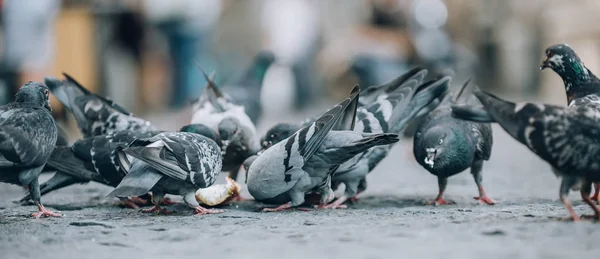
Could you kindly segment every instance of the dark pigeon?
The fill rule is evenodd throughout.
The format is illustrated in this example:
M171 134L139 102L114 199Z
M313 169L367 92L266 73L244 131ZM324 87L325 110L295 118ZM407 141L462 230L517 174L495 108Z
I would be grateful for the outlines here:
M119 184L109 195L119 197L140 196L152 190L152 201L154 207L143 212L168 212L160 207L163 197L167 194L181 195L188 206L194 209L196 214L221 213L221 210L206 209L198 204L195 197L196 189L210 187L216 180L221 170L222 160L220 147L214 140L196 133L180 132L164 132L152 137L135 140L126 148L117 148L118 163L127 174Z
M555 174L562 178L560 189L560 198L569 212L572 220L578 220L579 216L574 211L568 199L569 190L581 187L581 195L585 202L594 210L596 220L600 219L600 211L591 199L589 195L591 191L591 183L600 182L600 132L600 102L589 103L588 105L563 107L530 103L514 103L503 100L489 93L477 89L473 92L483 106L452 106L453 116L462 119L486 123L493 122L497 123L509 134L551 165Z
M79 127L84 137L89 137L108 134L121 131L153 131L156 129L147 121L136 117L124 108L105 97L93 93L89 91L67 74L63 73L66 79L62 81L55 78L46 77L45 82L52 92L63 105L73 113Z
M540 69L550 68L558 74L563 80L567 97L567 102L569 106L579 106L586 105L600 101L600 79L595 76L584 64L574 50L566 44L557 44L549 47L545 50L546 58L541 65ZM600 198L600 183L595 183L595 192L591 199L598 201Z
M205 93L193 104L194 113L191 120L191 124L203 124L218 132L220 141L219 143L223 154L223 166L222 170L230 173L229 177L236 180L239 171L245 159L252 155L256 154L260 149L259 141L254 123L248 116L244 107L235 103L226 93L222 92L209 76L198 66L208 83Z
M348 160L374 146L394 143L399 140L397 134L363 134L353 131L358 103L359 87L355 86L349 97L325 113L309 126L303 127L288 138L270 147L257 157L249 157L255 161L244 164L248 167L247 176L248 191L257 200L267 203L281 205L273 209L267 208L262 211L280 211L303 205L305 194L312 191L320 193L320 204L323 206L332 200L334 196L331 187L331 177L339 166Z
M427 115L415 134L413 146L413 152L417 162L432 174L438 177L439 193L435 200L427 204L434 205L450 204L442 198L447 184L447 178L470 168L479 192L478 200L482 203L493 205L494 201L486 195L482 183L482 177L481 173L484 161L490 159L493 142L491 124L471 122L457 119L452 117L450 104L460 98L461 92L455 98L450 95L438 108ZM460 89L462 93L466 87L468 82Z
M82 139L77 141L71 146L57 146L53 151L46 165L46 170L57 171L51 179L40 185L40 194L44 195L48 193L77 183L87 183L92 181L113 187L117 186L125 175L124 171L120 167L117 162L116 151L117 147L125 147L137 138L143 138L150 137L160 132L150 132L122 131L105 135L101 135ZM129 207L137 208L138 206L128 200L122 200ZM31 193L20 200L24 203L31 199Z
M49 95L49 88L42 83L30 81L23 85L17 93L15 101L0 107L0 181L23 186L28 186L32 194L32 199L40 211L32 215L37 218L44 216L62 216L47 209L42 205L40 198L40 189L38 183L38 177L47 161L56 143L58 134L55 122L50 112Z

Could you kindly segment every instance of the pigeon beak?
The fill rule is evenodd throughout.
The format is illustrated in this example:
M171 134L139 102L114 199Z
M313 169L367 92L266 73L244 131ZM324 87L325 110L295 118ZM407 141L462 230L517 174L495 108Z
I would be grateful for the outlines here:
M225 140L221 141L221 151L223 156L225 156L227 148L231 141L229 140Z
M548 58L546 59L545 59L542 63L540 67L540 70L542 70L546 68L550 68L549 62Z
M433 148L427 148L426 150L427 154L426 158L424 160L425 164L429 165L431 169L432 168L434 167L435 159L437 154L437 150Z

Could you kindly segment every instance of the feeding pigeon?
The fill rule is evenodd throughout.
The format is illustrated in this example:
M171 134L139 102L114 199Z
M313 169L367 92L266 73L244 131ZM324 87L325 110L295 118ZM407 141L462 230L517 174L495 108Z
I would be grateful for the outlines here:
M42 83L29 81L20 88L16 95L15 101L0 107L0 181L19 185L28 186L32 194L32 199L40 211L32 215L37 218L44 216L62 216L47 209L42 205L40 198L40 191L38 183L38 177L53 149L57 140L57 131L55 122L50 112L49 95L49 88Z
M262 113L261 95L263 80L269 67L275 60L274 54L268 51L261 51L255 56L251 65L239 79L234 84L225 84L220 87L223 92L228 94L233 103L243 106L245 108L245 112L254 124L258 123L261 117Z
M600 101L600 80L587 68L573 49L566 44L557 44L549 47L545 50L546 57L539 69L550 68L558 74L563 80L566 92L568 105L581 106ZM595 192L591 199L598 200L600 192L600 183L595 183Z
M367 96L361 94L356 118L357 124L353 131L364 133L394 133L399 134L410 120L417 115L426 113L437 106L447 90L449 81L448 77L429 81L425 84L420 84L426 73L425 69L415 68L384 85L367 88ZM391 148L391 145L373 147L359 157L352 159L341 165L332 178L332 185L334 190L342 181L346 186L346 191L344 195L325 207L330 208L339 208L344 201L351 197L356 201L356 195L366 188L366 175L375 168L377 164L385 158ZM288 137L301 127L294 124L280 123L268 130L262 141L263 149ZM306 121L302 126L307 126Z
M248 168L247 177L248 190L253 197L262 202L281 205L275 208L267 208L263 211L281 211L304 204L304 195L312 190L321 193L321 206L334 199L330 184L332 175L341 164L370 148L377 145L386 145L399 141L397 134L363 134L353 131L359 92L359 87L355 85L349 97L322 115L309 126L304 127L288 138L272 146L256 157L251 157L252 161Z
M136 131L121 131L104 135L100 135L82 139L77 141L71 146L58 146L52 151L45 168L56 171L55 175L47 181L40 185L40 194L42 195L78 183L86 183L93 181L110 186L115 187L120 183L125 174L120 168L116 160L116 151L117 147L124 147L136 139L150 137L159 133L155 131L140 132ZM141 200L134 198L130 200L123 199L124 206L135 208L139 207L134 203ZM30 193L19 201L24 203L31 199Z
M591 206L595 213L595 218L599 219L600 211L589 196L591 189L591 183L600 181L600 161L596 158L600 157L600 102L596 102L583 106L571 106L567 108L556 106L531 103L514 103L503 100L489 93L476 89L474 93L484 107L468 106L452 106L453 117L480 122L496 122L509 134L551 165L555 174L562 178L560 189L560 199L570 213L571 219L578 221L579 217L574 211L567 197L570 189L576 189L582 182L581 195L585 202Z
M63 73L66 79L62 81L55 78L46 77L45 82L53 93L62 104L73 113L79 127L84 137L89 137L107 134L120 131L154 131L155 129L149 122L134 116L124 108L109 99L91 92L85 88L66 73Z
M223 155L223 166L222 170L230 172L229 178L236 180L240 168L246 158L258 152L260 148L255 126L245 112L245 107L236 104L214 84L213 80L198 66L208 83L205 93L194 103L193 107L194 113L190 123L195 124L203 124L218 132L220 140L220 145Z
M389 133L400 134L411 120L419 114L428 112L440 103L440 99L446 92L448 88L450 79L449 77L444 77L439 79L433 80L421 85L416 84L416 81L412 80L407 81L401 85L398 92L393 92L390 96L385 99L379 99L373 104L366 107L361 107L357 112L357 119L361 119L353 131L364 133ZM366 186L366 176L370 172L387 156L393 145L387 145L385 146L377 146L372 148L353 159L341 165L332 178L332 186L336 186L340 183L344 183L345 187L344 195L325 207L329 208L341 208L345 206L341 205L349 198L356 200L359 193L365 190Z
M221 210L206 209L198 204L195 197L196 189L210 187L218 177L222 164L221 151L218 144L214 140L199 134L184 132L164 132L149 138L138 139L134 141L126 149L118 148L117 153L119 164L127 173L121 182L109 195L118 197L139 196L152 191L152 202L155 207L142 211L147 212L169 212L161 208L161 202L165 194L174 194L183 196L184 201L189 207L193 208L196 214L202 214L221 213Z
M432 205L441 205L450 204L443 197L447 182L447 178L470 168L479 192L478 201L492 206L495 202L487 196L482 184L482 177L481 173L484 161L490 159L493 142L491 124L471 122L457 119L452 117L450 103L455 103L463 92L469 81L467 81L455 98L449 95L437 109L428 114L423 122L418 128L414 137L413 152L418 163L432 174L438 176L439 193L435 200L427 204ZM469 99L473 96L469 95Z

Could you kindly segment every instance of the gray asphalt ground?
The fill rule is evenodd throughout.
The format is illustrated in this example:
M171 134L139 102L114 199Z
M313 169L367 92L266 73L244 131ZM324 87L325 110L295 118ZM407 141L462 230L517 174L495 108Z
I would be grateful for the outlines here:
M277 213L263 213L258 211L265 205L250 201L226 206L223 214L196 216L185 205L176 205L169 208L178 212L170 216L144 214L137 211L118 207L116 200L104 198L111 188L92 183L66 188L43 197L45 206L65 214L62 218L33 219L29 215L37 209L33 206L22 206L12 203L23 195L24 191L20 186L0 184L0 258L74 258L286 258L461 258L597 258L600 253L600 225L590 222L563 222L556 219L568 215L558 199L559 182L547 165L497 127L494 132L495 142L491 161L484 165L484 183L487 193L499 203L493 206L479 205L473 198L477 192L470 173L465 172L450 179L446 198L456 201L456 205L435 207L423 205L437 194L437 179L420 167L412 158L411 141L406 140L398 144L391 154L368 178L368 189L357 203L344 210L292 211ZM570 197L578 213L590 213L589 208L582 203L578 193L572 193Z

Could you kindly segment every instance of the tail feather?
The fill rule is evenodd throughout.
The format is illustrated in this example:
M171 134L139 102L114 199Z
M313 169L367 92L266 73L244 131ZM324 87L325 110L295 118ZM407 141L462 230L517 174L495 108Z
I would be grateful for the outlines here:
M70 147L62 146L55 148L47 162L47 165L63 173L79 179L82 181L93 181L105 184L107 184L106 180L99 174L95 171L93 164L89 161L85 161L76 156L72 151Z
M339 148L335 150L330 152L333 162L341 164L345 162L355 156L362 153L375 146L387 145L395 143L399 141L399 135L392 133L385 133L381 134L364 134L363 136L364 138L353 142L343 147Z
M465 105L452 105L452 116L459 119L477 122L487 123L491 123L496 122L485 109L484 107L480 107Z

